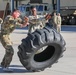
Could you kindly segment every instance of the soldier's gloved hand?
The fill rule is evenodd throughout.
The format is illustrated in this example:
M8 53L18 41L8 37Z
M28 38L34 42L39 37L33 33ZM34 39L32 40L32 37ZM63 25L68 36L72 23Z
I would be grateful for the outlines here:
M27 27L25 26L29 25L29 18L25 16L22 22L22 27Z
M24 19L25 22L28 22L29 20L29 18L25 16Z
M51 14L47 14L45 17L46 20L49 20L51 18Z

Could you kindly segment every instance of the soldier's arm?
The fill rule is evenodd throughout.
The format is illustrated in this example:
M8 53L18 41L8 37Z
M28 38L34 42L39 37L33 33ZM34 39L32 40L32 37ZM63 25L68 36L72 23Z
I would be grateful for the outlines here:
M15 27L21 28L22 26L22 24L18 22L15 22Z
M45 15L41 15L40 17L40 20L45 22L46 23L51 17L51 15L49 14Z
M16 27L26 27L28 24L27 18L25 16L24 19L19 18L14 21L16 21L15 25L16 23Z
M1 17L0 19L0 24L2 24L3 23L3 19Z
M15 21L15 27L19 27L20 28L22 24L20 23L22 23L22 19L21 18L17 18L13 21Z

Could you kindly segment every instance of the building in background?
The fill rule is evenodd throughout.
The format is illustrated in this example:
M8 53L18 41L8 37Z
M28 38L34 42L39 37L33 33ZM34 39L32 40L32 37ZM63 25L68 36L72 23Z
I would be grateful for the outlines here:
M60 1L60 13L62 17L62 24L72 24L70 25L76 24L76 0L60 0L58 1ZM57 8L57 2L58 0L19 0L14 0L14 8L16 8L23 4L26 4L31 2L32 3L40 3L38 4L43 3L48 3L52 5L49 7L53 7L53 10L57 11L58 6ZM5 17L3 15L7 14L8 13L4 13L8 7L8 10L12 9L11 8L11 0L0 0L0 17ZM7 4L8 3L10 4Z
M76 0L60 0L60 11L62 18L62 24L63 24L66 25L64 24L71 25L76 25Z
M13 0L0 0L0 17L3 18L5 17L3 16L7 14L6 10L11 10L11 4L12 6L11 1ZM44 0L14 0L14 9L20 6L21 5L31 3L48 3L52 4L52 0L46 0L48 1ZM50 5L50 7L51 7L51 6Z

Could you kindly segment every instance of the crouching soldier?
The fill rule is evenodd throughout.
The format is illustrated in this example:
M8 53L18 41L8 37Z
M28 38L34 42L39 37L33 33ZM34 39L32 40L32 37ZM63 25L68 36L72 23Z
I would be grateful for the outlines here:
M1 63L1 65L3 69L3 71L7 71L8 72L13 71L13 70L9 68L9 66L12 60L14 52L14 50L12 46L13 43L11 41L9 36L11 32L12 33L16 27L17 26L22 27L22 23L21 25L22 20L19 18L20 14L17 10L11 15L8 15L4 20L4 21L1 26L1 36L0 34L1 38L2 39L0 39L2 44L5 49L5 54L3 59Z

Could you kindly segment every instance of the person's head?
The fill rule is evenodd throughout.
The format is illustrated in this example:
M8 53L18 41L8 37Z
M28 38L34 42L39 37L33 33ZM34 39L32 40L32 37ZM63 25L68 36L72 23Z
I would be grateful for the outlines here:
M20 15L20 11L17 9L15 9L13 13L12 12L12 16L15 18L18 18Z
M56 12L55 11L53 15L56 16Z
M58 13L57 16L60 16L60 13Z
M37 13L37 10L35 6L31 6L31 9L30 7L32 15L35 15L36 17Z

